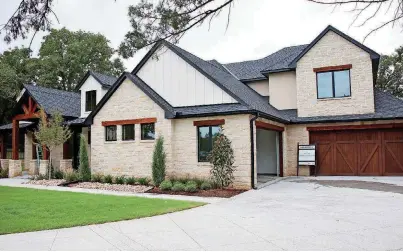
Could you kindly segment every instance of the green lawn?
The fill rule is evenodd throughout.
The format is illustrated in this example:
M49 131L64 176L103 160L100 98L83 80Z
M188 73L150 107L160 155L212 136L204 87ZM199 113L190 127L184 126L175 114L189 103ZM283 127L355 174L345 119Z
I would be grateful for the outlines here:
M100 223L138 218L157 215L186 209L203 205L202 203L183 201L145 198L139 197L130 197L68 192L53 191L0 186L0 234L33 231Z

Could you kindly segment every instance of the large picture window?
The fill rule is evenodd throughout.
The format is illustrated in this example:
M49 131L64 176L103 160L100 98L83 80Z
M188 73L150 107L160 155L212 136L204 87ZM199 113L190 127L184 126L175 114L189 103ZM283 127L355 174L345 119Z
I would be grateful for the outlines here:
M220 131L220 126L199 126L198 129L198 161L201 162L208 162L207 157L210 152L211 152L215 138L219 133Z
M126 125L122 125L122 139L123 141L134 140L135 138L135 129L134 124L128 124Z
M153 123L149 123L145 124L141 124L141 139L144 140L151 140L155 139L155 124Z
M317 72L317 99L330 98L334 98L351 97L350 70L338 70L340 71Z
M106 126L105 129L105 140L108 141L116 141L117 139L117 127L116 125L112 125L110 126Z
M95 109L96 105L96 90L91 90L93 91L87 91L86 93L85 110L86 112L93 111Z

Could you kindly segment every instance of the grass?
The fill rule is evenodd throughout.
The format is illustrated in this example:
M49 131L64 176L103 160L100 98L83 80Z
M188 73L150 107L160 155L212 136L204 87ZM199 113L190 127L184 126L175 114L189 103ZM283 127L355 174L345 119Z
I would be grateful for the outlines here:
M184 201L159 199L125 196L118 196L56 191L8 187L0 186L0 234L34 231L76 226L132 219L157 215L178 211L203 205L203 203Z

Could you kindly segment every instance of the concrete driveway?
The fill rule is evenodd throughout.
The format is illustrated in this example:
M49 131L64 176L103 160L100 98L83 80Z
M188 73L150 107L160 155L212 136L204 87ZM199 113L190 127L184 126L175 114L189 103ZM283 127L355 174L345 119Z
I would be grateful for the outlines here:
M399 250L403 249L403 188L392 184L403 185L403 178L323 178L316 181L309 179L287 179L259 190L250 191L231 199L189 210L150 218L73 228L0 236L0 249L5 250ZM391 184L381 184L377 182L386 182Z

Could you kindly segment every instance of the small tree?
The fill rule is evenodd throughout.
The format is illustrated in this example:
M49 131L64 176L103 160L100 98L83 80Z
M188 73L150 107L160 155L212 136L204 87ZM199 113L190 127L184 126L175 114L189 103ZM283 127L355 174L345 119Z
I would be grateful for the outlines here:
M152 169L152 173L153 181L156 186L159 186L161 183L165 178L166 170L166 166L165 162L166 158L166 154L163 147L164 139L162 136L159 136L155 145L155 146L153 154Z
M49 154L48 175L51 180L51 171L52 163L51 158L53 151L56 147L61 145L68 140L71 136L71 132L67 127L62 124L64 120L62 116L59 112L54 113L52 117L48 121L46 114L42 108L40 111L40 120L38 130L34 133L37 140L42 146L46 146L49 150Z
M213 145L212 151L209 153L208 158L209 161L213 166L210 172L213 180L220 188L226 187L233 183L234 178L233 173L235 169L234 162L234 155L233 150L231 146L231 142L223 133L223 128L221 131L215 138Z
M90 181L91 179L91 171L89 165L87 147L87 142L84 135L82 134L81 133L80 139L79 158L79 172L83 181Z

